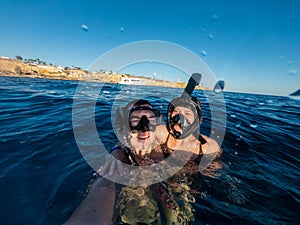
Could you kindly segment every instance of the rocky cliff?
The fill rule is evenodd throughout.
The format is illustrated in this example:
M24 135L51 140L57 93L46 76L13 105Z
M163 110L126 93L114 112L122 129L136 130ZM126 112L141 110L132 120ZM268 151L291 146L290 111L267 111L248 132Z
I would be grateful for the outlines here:
M51 66L39 65L31 63L25 63L24 61L16 59L10 59L2 57L0 59L0 75L5 76L16 76L36 78L43 78L65 80L81 80L94 82L98 82L119 83L122 78L128 75L120 74L109 74L102 72L92 72L84 70L77 68L72 68L56 66ZM144 78L146 85L154 86L158 86L178 88L184 88L187 84L183 82L172 82L160 80L156 80L148 78ZM196 89L202 89L204 88L198 87Z

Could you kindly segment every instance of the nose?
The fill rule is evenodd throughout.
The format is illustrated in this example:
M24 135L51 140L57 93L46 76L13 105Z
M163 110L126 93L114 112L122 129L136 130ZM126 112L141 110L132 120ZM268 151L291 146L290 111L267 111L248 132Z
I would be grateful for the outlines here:
M139 131L143 132L150 131L150 123L148 119L145 115L143 115L140 120L138 124L137 125L136 130Z
M184 127L190 125L189 121L187 119L183 114L179 113L180 114L177 114L171 118L171 122L173 125L177 125L176 124L180 126L180 127Z

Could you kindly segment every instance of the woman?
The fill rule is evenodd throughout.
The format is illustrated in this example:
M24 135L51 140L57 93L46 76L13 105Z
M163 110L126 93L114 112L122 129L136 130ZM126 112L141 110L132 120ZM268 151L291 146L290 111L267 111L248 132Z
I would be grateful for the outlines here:
M194 97L180 97L172 100L168 106L167 115L167 127L159 126L157 133L158 140L161 144L165 145L166 148L172 152L177 149L187 151L194 153L193 158L198 158L205 154L211 154L219 152L220 148L217 142L213 139L206 136L200 134L199 131L200 125L202 121L202 110L200 101Z
M97 179L93 181L86 197L82 203L75 211L65 225L88 224L113 224L113 220L117 220L120 222L130 224L161 224L158 202L152 194L158 192L158 186L142 186L140 187L120 186L98 175ZM126 107L119 110L117 114L118 132L119 143L116 147L112 149L111 154L113 156L121 162L135 166L144 166L159 162L166 157L159 147L156 136L156 127L158 126L160 118L160 114L147 100L137 100L129 103ZM103 175L106 171L107 167L98 169L98 174ZM108 163L111 169L113 168L112 164Z
M148 101L144 100L139 100L131 102L124 108L118 110L117 114L118 134L119 141L118 145L111 150L111 154L116 158L128 164L136 165L140 166L147 165L158 162L164 159L165 157L160 148L156 135L156 129L160 124L160 114L159 110L154 109L152 105Z
M162 145L165 153L170 155L176 153L178 160L182 159L186 162L178 162L183 166L175 175L168 179L164 186L161 189L161 199L168 224L191 224L194 220L193 205L196 196L199 196L199 191L204 184L201 179L200 172L207 175L212 173L211 164L216 157L220 152L220 148L216 141L199 133L200 125L202 121L202 110L200 101L197 98L188 96L183 96L185 97L176 98L171 101L168 107L167 114L167 127L160 126L157 130L157 136L159 141ZM177 199L178 201L173 201L170 208L167 199ZM219 166L215 168L220 168L220 165L215 160L214 164ZM206 168L210 166L210 170ZM181 204L176 203L181 201Z
M130 103L123 109L118 112L119 136L120 142L117 147L112 149L111 154L116 158L120 160L124 163L130 164L136 166L147 166L162 161L166 157L160 145L157 141L156 132L157 127L160 125L160 115L159 111L154 109L152 105L147 100L139 100ZM115 214L115 219L116 221L128 224L161 224L161 214L159 208L159 194L158 196L159 185L147 185L137 187L123 186L120 190L116 203Z

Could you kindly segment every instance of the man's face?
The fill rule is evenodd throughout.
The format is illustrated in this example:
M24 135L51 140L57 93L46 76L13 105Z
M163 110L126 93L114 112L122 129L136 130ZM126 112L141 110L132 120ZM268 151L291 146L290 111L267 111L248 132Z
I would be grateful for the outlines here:
M155 140L155 132L145 129L147 130L139 130L139 129L135 132L131 132L131 136L130 141L131 145L136 149L141 150L146 150L150 148L153 144ZM138 127L140 123L146 126L156 126L156 118L154 113L150 110L135 110L137 111L133 111L130 115L129 121L132 127Z

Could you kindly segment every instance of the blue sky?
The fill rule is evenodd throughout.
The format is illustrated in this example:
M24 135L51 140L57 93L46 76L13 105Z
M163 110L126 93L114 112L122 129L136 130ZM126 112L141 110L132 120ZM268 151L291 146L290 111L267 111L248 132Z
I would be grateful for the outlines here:
M286 95L300 88L300 2L296 0L292 1L220 1L120 1L110 0L84 1L67 1L61 0L53 1L22 1L0 0L0 55L13 58L17 55L27 58L39 58L46 62L64 66L79 66L86 69L100 56L110 50L127 43L145 40L160 40L175 43L193 52L203 59L213 72L217 79L225 79L227 83L226 90L240 92L279 95ZM157 71L131 67L126 72L149 76L155 71L159 77L171 80L187 80L185 76L175 75L173 70ZM81 27L85 23L88 27L88 31L84 31Z

